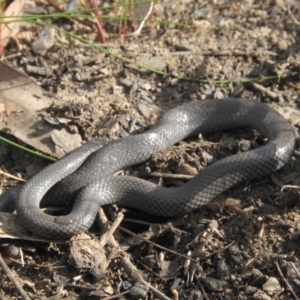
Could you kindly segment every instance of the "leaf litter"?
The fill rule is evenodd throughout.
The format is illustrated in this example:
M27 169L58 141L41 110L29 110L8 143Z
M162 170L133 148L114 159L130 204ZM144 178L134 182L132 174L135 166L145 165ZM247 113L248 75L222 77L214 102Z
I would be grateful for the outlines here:
M51 127L51 134L55 125L79 135L82 139L105 138L112 140L143 131L152 124L163 111L185 102L200 99L232 96L264 101L275 108L294 124L297 132L299 125L299 33L297 22L300 18L297 2L288 0L259 3L226 1L202 3L192 1L164 1L155 4L155 17L173 21L169 24L154 23L151 27L144 26L139 38L117 41L117 25L113 22L103 22L105 31L110 34L110 46L114 52L125 57L143 61L166 72L163 77L141 70L68 39L60 33L56 32L54 45L43 55L33 55L30 49L34 37L19 48L12 41L5 50L12 54L24 49L21 56L8 58L8 62L34 78L42 88L60 100L42 108L41 121ZM212 299L216 297L223 299L298 298L300 293L297 283L299 276L299 208L298 191L287 186L299 186L299 156L297 148L290 164L276 174L245 183L221 195L205 210L170 220L156 218L131 210L125 210L125 217L114 223L120 213L117 207L105 208L109 221L101 212L89 237L83 236L68 244L52 245L30 241L23 232L20 246L24 254L16 259L6 257L6 261L23 281L23 287L31 297L50 298L89 299L94 296L105 298L116 297L123 299ZM259 146L265 142L256 132L240 129L232 132L209 134L177 144L168 151L154 155L152 159L139 166L123 171L129 175L138 176L167 187L179 186L210 163L225 156ZM3 167L13 166L12 171L27 175L25 162L18 166L20 154L12 156L10 151L3 151ZM242 85L235 79L276 74L280 79L265 83ZM86 34L91 41L96 39L96 31L75 22L64 25L80 34ZM5 288L1 289L1 298L10 298L17 294L11 283L2 276ZM176 76L209 79L205 83L181 81ZM63 144L64 140L50 136L49 141L68 152ZM104 244L98 240L99 231L111 232ZM172 22L194 24L193 28L183 29L175 26ZM106 276L99 280L89 274L97 274L96 270L102 270ZM214 80L232 80L229 84L217 85ZM66 262L72 257L73 265ZM53 10L50 4L46 9Z

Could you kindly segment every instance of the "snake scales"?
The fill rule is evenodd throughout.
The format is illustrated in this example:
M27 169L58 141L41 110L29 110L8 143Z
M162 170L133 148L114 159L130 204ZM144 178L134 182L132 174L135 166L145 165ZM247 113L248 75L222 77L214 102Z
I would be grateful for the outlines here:
M212 199L230 187L245 180L250 180L274 172L287 163L294 148L295 138L293 131L289 123L280 115L270 107L262 103L249 100L228 98L221 100L212 100L198 101L179 106L164 113L156 124L150 129L144 133L113 141L104 145L97 142L90 142L76 150L59 161L47 167L28 181L23 187L19 188L12 193L16 207L17 215L24 226L37 235L54 239L66 238L88 229L93 223L99 206L105 204L116 203L124 206L136 208L147 213L165 216L173 216L189 213ZM268 139L268 143L261 147L225 158L209 166L187 183L180 187L167 189L141 179L123 176L111 176L115 171L147 160L152 154L163 150L186 137L197 134L234 128L243 126L247 126L255 129ZM63 216L51 216L41 211L40 205L43 198L43 205L49 205L56 206L70 203L70 194L76 199L70 214Z

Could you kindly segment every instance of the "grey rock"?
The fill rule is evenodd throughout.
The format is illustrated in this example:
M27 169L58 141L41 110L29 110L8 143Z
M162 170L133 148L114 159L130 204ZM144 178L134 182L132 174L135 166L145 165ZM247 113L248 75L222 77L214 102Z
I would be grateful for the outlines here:
M209 290L212 292L219 292L223 291L224 287L224 286L223 282L217 279L210 277L202 277L200 280L203 285Z

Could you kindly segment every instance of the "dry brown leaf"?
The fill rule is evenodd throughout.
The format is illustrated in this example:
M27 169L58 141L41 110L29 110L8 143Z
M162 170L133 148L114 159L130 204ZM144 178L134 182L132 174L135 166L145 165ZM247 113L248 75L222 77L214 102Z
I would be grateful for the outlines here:
M64 128L57 128L45 122L41 115L48 108L52 105L55 99L46 96L44 92L35 82L19 72L0 61L0 130L11 134L40 151L55 156L59 158L63 156L67 153L81 145L81 136L78 134L71 134ZM53 143L53 137L58 140L63 142L63 147L59 147Z
M34 236L29 232L19 223L19 219L17 215L9 213L1 212L0 213L0 238L3 239L19 239L35 241L43 241L47 242L47 240L45 239L39 238Z
M12 23L5 24L1 24L0 27L0 55L9 41L12 36L16 36L19 30L20 22L10 22ZM3 17L19 16L22 15L24 7L24 0L14 0L7 8L3 13ZM4 19L4 21L10 21L10 19Z

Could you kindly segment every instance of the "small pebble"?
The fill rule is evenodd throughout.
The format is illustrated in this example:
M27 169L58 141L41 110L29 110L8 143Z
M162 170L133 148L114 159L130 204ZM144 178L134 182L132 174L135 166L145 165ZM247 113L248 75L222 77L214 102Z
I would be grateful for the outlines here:
M144 103L146 102L140 101L139 102L137 106L138 109L141 114L147 118L148 118L150 113L149 114L149 110L146 104Z
M223 282L217 279L210 277L202 277L200 280L203 285L209 290L212 292L220 292L224 290L224 286Z
M281 286L278 280L274 277L270 277L265 284L263 284L262 288L267 294L271 296L272 295L281 289Z
M143 89L147 91L149 91L151 89L151 85L149 83L145 83L140 87Z
M130 291L130 295L135 299L145 299L146 296L148 292L149 288L145 286L140 284L141 283L137 283L132 287L131 287Z

